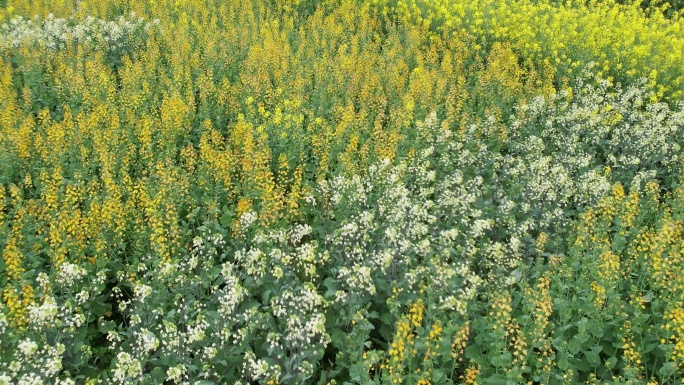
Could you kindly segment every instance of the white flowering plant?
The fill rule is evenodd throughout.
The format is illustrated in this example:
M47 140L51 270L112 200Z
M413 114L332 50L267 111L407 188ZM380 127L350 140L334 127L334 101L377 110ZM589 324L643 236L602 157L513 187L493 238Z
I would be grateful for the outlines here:
M51 51L55 51L76 48L102 50L110 55L110 59L127 53L131 54L142 47L152 29L159 25L159 20L148 21L132 12L130 15L120 17L116 20L103 20L89 16L82 20L71 18L60 18L50 14L44 18L37 16L31 19L20 16L16 16L0 25L0 49L7 50L23 47L36 48L42 48Z

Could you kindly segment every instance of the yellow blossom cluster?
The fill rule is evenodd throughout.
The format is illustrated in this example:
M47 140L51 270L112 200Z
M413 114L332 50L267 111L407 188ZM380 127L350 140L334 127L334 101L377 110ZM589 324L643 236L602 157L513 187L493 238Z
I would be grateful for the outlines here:
M549 292L549 287L551 283L551 278L547 275L539 278L534 288L529 288L524 291L524 295L525 301L530 301L530 307L528 311L532 314L534 321L531 328L528 329L528 337L531 341L542 342L548 333L547 328L549 324L549 319L553 310L553 300Z
M420 338L417 334L417 328L422 327L425 308L425 306L421 299L411 305L407 314L397 321L396 326L396 333L388 351L388 356L385 363L380 366L381 369L386 370L391 379L392 383L403 383L407 362L409 360L417 354L416 343L420 343ZM441 326L437 325L437 329L433 328L431 334L435 340L441 333ZM438 335L433 333L439 331Z
M21 330L27 326L28 322L27 315L28 317L28 307L35 302L35 294L32 286L28 285L24 285L18 293L8 287L3 291L2 298L9 311L8 317L9 316L10 327L16 328Z
M605 317L622 319L622 324L615 336L619 338L624 376L638 380L650 379L648 361L653 359L650 351L644 349L644 335L653 335L654 329L646 332L647 327L643 322L644 316L654 320L657 326L661 347L665 349L668 359L681 370L684 356L684 345L682 336L684 313L681 309L681 304L684 299L684 282L682 278L684 266L682 254L684 225L681 218L682 188L677 186L669 195L661 194L659 185L654 181L649 181L642 192L632 191L627 195L621 185L614 185L611 194L586 211L577 229L578 241L575 245L585 253L587 266L577 275L565 275L561 272L571 266L562 267L564 261L554 258L551 264L562 270L554 271L554 280L573 279L577 282L587 282L594 295L594 303L599 308L598 313L611 309Z
M514 330L512 326L511 319L512 307L510 294L505 292L499 294L494 297L490 305L488 316L491 318L490 327L495 334L501 338L508 339Z
M462 374L461 379L465 385L466 384L476 385L478 384L477 380L480 373L480 368L478 364L470 364L463 375Z
M671 354L673 359L680 368L684 368L684 309L680 308L676 308L666 312L663 317L666 323L664 326L665 330L670 333L672 342L674 345L674 349Z
M511 2L492 0L483 1L425 0L399 0L394 7L394 2L375 0L382 13L394 12L399 20L449 31L466 31L475 35L487 37L483 41L489 44L501 41L509 42L514 50L527 59L554 67L559 78L570 78L581 67L590 62L596 63L602 75L608 77L648 77L659 95L668 95L676 99L680 97L684 89L684 77L679 65L684 51L684 29L680 18L669 19L659 10L646 14L638 2L621 5L614 2L539 2L530 0Z
M456 333L453 338L452 349L451 357L458 362L463 362L463 355L469 339L470 327L469 323L467 321Z
M624 332L622 339L623 358L625 362L627 372L634 372L634 376L640 379L642 378L642 374L645 370L643 359L640 349L635 342L631 332L632 323L630 321L626 321L622 329Z

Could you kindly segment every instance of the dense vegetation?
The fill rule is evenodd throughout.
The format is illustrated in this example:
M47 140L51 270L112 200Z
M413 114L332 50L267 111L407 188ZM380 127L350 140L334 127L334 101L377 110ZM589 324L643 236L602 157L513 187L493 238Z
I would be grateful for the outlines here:
M684 366L684 186L682 176L684 121L684 25L676 9L634 3L521 0L268 0L246 1L204 0L7 0L0 7L0 384L459 384L682 383Z

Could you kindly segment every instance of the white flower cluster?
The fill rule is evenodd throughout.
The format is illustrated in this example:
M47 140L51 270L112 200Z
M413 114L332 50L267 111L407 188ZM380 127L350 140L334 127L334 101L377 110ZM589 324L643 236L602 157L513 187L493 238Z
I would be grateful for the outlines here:
M114 50L129 48L133 38L143 34L147 34L152 27L159 24L159 20L156 19L148 23L144 18L136 17L135 13L131 13L128 17L121 16L116 20L101 20L90 16L83 20L58 18L50 14L44 20L37 16L32 19L17 16L0 26L0 48L8 49L24 46L43 46L48 49L53 50L65 49L69 44L91 44L97 47Z
M266 360L257 358L253 352L247 352L243 366L244 376L251 381L254 381L272 378L278 379L282 372L279 365L270 365Z
M582 204L604 193L609 188L602 179L602 169L606 166L611 170L617 180L638 190L650 178L670 177L677 174L681 166L682 148L678 143L684 132L684 103L680 103L674 111L665 103L647 103L652 93L645 87L646 79L624 89L620 86L594 76L590 66L577 81L574 92L576 96L570 99L567 90L547 99L539 96L529 104L518 108L510 143L516 143L518 152L531 151L542 154L549 162L548 166L542 166L541 173L546 172L550 178L543 186L547 190L549 183L557 183L564 199L572 195ZM529 132L536 132L536 137L528 135ZM636 174L638 183L632 183Z
M306 284L295 290L286 290L280 295L271 299L272 315L278 318L283 319L286 326L284 336L284 340L288 342L290 349L294 352L305 346L313 344L318 344L325 347L329 341L329 337L325 329L325 317L323 313L325 306L324 298L318 293L313 285Z
M299 378L310 376L315 367L310 363L319 360L330 339L325 327L327 303L314 284L320 272L319 268L329 260L325 253L321 253L317 242L307 240L314 230L308 225L295 225L288 229L268 231L254 229L243 234L241 247L230 246L214 225L199 228L200 235L193 239L191 252L185 260L168 264L145 260L145 269L132 265L141 274L139 282L130 282L131 299L124 299L124 289L117 289L115 299L126 305L118 308L128 321L126 329L110 330L110 347L116 357L111 375L117 381L190 383L200 378L220 384L237 377L245 381L279 379L285 371ZM144 367L152 361L165 363L164 371L156 373L138 372L138 362ZM259 344L256 340L268 346L268 356L250 354Z
M239 304L246 295L245 289L241 285L239 281L239 277L235 276L233 272L233 265L227 261L223 266L222 275L225 281L225 286L223 289L219 289L219 305L218 312L224 317L233 317L236 309Z
M286 271L292 271L310 278L315 278L317 274L317 268L329 260L326 252L320 252L317 241L304 241L304 238L312 232L312 228L307 225L296 225L286 230L275 230L266 232L258 230L248 248L235 251L235 259L239 264L241 268L245 269L248 275L253 278L262 278L266 276L271 276L277 280L282 279Z
M43 384L45 379L55 378L62 371L62 356L65 351L65 345L61 343L57 343L52 346L47 345L42 341L36 341L29 338L25 338L17 344L17 350L11 355L12 359L10 362L0 364L0 383L4 383L35 384Z
M366 177L338 178L320 185L321 200L332 202L331 216L336 226L327 230L326 246L331 257L330 268L336 272L337 289L332 300L353 306L348 314L353 314L376 296L379 286L386 289L379 298L387 296L387 282L393 282L402 293L411 294L427 287L450 308L464 312L466 302L474 296L481 281L469 267L477 252L476 237L466 239L465 235L470 232L479 237L491 226L491 221L480 218L481 214L476 206L479 179L470 184L465 182L459 168L452 168L453 174L439 180L435 162L438 148L430 145L417 154L414 160L393 166L386 162L369 168ZM444 133L443 143L452 143L450 134ZM431 130L435 123L428 119L426 130ZM459 243L464 243L460 252L455 249ZM450 156L460 153L454 150Z
M113 378L114 382L123 384L132 381L136 381L142 373L142 364L138 359L134 358L128 353L124 352L120 352L116 358L116 366L113 372Z
M34 289L40 294L25 307L22 317L24 324L21 330L20 338L16 340L0 338L0 350L8 353L0 358L0 376L3 380L9 378L8 383L36 384L49 383L69 384L74 382L68 378L64 378L63 361L68 362L75 354L84 359L88 359L91 349L87 344L74 348L74 343L87 327L89 310L92 305L91 301L104 286L105 275L100 273L89 276L86 268L66 261L51 272L39 272L35 278ZM0 305L0 334L4 335L8 324L7 309Z
M672 111L664 104L642 105L649 93L638 85L623 91L587 74L577 84L574 98L563 92L546 100L542 97L518 108L509 125L508 137L503 149L492 145L481 133L496 132L494 119L467 127L462 136L457 136L441 124L434 113L418 126L418 143L425 143L412 158L391 167L387 163L370 167L365 176L341 177L320 184L318 201L331 202L332 211L326 244L336 266L338 284L343 290L334 292L337 301L348 298L347 293L375 293L380 283L406 277L408 285L404 291L427 286L435 293L442 306L461 309L483 280L498 285L510 284L511 280L496 279L516 268L520 262L533 256L535 234L563 227L569 223L567 212L595 202L618 181L637 187L660 171L669 169L670 176L681 163L681 150L675 139L684 135L684 114L680 109Z
M82 278L86 275L86 270L82 267L78 265L71 263L66 262L59 266L59 274L57 278L57 282L65 287L71 287L74 283Z

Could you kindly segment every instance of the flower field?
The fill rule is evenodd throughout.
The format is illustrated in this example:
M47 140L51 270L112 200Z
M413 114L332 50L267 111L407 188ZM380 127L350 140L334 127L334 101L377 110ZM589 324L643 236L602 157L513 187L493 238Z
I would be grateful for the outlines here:
M0 384L310 384L505 385L528 384L684 384L684 24L682 4L602 1L515 0L0 0Z

